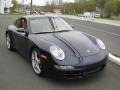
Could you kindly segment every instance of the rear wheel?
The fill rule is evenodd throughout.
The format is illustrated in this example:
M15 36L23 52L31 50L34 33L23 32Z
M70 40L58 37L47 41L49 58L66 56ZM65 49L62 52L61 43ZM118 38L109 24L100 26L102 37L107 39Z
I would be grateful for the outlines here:
M38 49L37 50L36 48L32 50L31 55L31 59L32 67L36 75L37 74L39 76L43 75L43 71L42 67L43 69L42 65L42 61L40 57L40 53Z
M13 44L12 37L11 39L10 33L7 33L6 38L6 43L7 47L9 50L13 50L14 49Z

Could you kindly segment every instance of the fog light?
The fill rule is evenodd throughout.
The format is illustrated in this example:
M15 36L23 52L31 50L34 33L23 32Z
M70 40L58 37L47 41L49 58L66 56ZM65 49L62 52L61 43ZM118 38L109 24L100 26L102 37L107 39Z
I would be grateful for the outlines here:
M63 66L55 65L53 66L57 69L70 70L75 68L72 66Z

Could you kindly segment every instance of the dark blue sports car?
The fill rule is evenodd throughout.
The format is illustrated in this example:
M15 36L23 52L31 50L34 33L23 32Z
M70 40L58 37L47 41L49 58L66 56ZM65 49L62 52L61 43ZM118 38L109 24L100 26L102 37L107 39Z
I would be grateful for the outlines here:
M108 54L104 44L101 40L91 35L78 31L73 30L73 28L62 19L60 17L53 15L27 15L29 16L24 16L16 20L13 25L8 26L6 32L6 40L7 48L10 50L14 50L14 49L18 51L25 57L32 62L31 63L31 64L34 71L38 76L45 75L53 75L60 78L60 77L68 79L72 79L81 78L92 74L102 70L105 67Z

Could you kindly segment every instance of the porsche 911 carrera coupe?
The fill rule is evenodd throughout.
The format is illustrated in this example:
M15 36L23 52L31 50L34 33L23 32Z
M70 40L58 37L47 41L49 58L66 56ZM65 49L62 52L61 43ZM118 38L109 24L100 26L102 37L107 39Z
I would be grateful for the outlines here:
M6 32L6 41L7 47L10 51L13 50L17 50L18 52L29 60L30 60L33 70L38 76L47 75L49 72L49 75L55 76L59 78L72 79L83 78L90 75L102 70L106 65L106 63L108 55L106 48L103 42L99 39L91 35L87 34L86 33L74 30L70 25L61 18L59 16L51 15L30 15L26 16L23 16L17 19L13 24L13 25L8 26Z

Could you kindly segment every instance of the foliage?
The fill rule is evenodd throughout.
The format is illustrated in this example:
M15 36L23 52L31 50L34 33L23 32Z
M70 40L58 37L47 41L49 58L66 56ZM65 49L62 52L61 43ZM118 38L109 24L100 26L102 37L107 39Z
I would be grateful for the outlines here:
M13 7L11 7L11 13L16 12L17 7L18 3L17 0L12 0Z
M117 0L116 3L116 7L114 13L117 17L118 16L120 15L120 0Z
M33 9L34 10L41 12L53 12L54 9L60 9L61 12L65 14L81 14L85 12L97 12L102 13L100 14L104 17L108 17L108 18L112 16L119 16L120 14L120 0L75 0L75 2L71 3L63 3L62 5L48 4L45 6L35 6L34 4ZM13 12L17 9L21 7L23 5L19 5L17 2L17 0L12 0L13 5L14 4L12 8L11 9L12 13ZM26 11L27 10L30 8L29 5L24 6L26 7Z
M116 0L110 0L106 1L104 8L105 6L104 10L105 8L106 17L110 18L113 13L115 12L116 8Z

